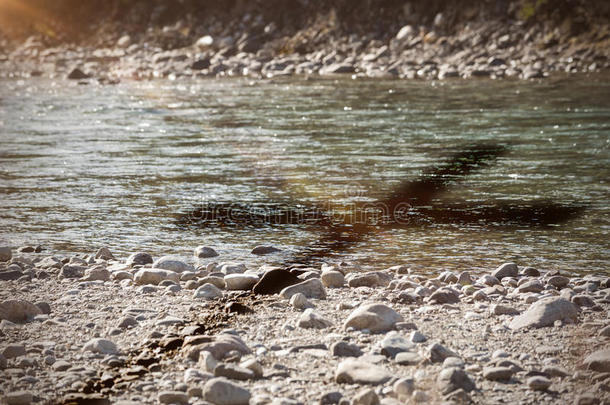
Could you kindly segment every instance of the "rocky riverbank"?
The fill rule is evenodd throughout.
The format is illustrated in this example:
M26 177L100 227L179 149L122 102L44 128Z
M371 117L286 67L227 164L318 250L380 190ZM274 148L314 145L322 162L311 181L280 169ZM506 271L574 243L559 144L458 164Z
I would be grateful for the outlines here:
M95 19L96 31L80 27L72 37L67 25L43 30L28 31L28 39L16 39L5 33L0 39L0 77L42 76L114 83L122 79L188 78L245 76L259 78L293 75L351 75L358 77L400 78L404 79L501 78L539 79L555 73L586 73L603 71L610 66L610 28L600 13L608 11L601 1L566 9L558 3L551 7L542 2L539 10L529 10L528 2L500 2L494 6L484 2L460 2L443 8L437 4L427 6L421 2L383 4L377 22L364 18L375 4L356 2L352 5L328 3L329 7L313 6L306 1L294 5L295 10L264 8L254 5L242 5L225 12L214 9L207 15L194 6L183 10L149 2L147 7L140 5L125 9L125 15L89 11L80 18Z
M384 269L363 269L344 263L313 268L252 268L246 263L222 263L213 248L197 247L193 258L155 257L141 251L119 261L105 247L93 254L58 257L27 247L14 251L0 247L0 369L0 395L7 404L44 403L288 404L309 403L332 404L471 403L586 404L610 403L610 279L606 276L569 276L552 269L537 269L506 263L486 274L444 272L434 277L414 273L406 264Z

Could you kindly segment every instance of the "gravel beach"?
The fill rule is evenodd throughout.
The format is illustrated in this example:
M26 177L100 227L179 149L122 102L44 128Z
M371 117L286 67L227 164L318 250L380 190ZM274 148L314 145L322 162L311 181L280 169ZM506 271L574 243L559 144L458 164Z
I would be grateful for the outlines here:
M139 252L118 260L104 247L94 253L62 257L31 247L0 248L0 337L0 394L6 404L42 403L93 404L165 403L170 404L370 404L441 403L610 404L610 358L609 343L610 278L600 275L570 276L553 269L536 269L508 262L484 274L444 272L435 276L414 273L406 264L384 269L363 269L346 262L314 268L249 267L248 263L222 263L222 256L212 257L213 248L197 247L191 259Z

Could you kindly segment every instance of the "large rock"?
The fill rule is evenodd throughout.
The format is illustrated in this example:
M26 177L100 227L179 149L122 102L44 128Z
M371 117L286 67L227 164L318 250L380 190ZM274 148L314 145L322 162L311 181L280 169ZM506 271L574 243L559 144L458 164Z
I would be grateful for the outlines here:
M219 377L217 378L213 378L206 382L203 388L203 398L210 403L218 405L248 405L250 400L251 395L248 390L234 383L223 377Z
M280 296L286 299L290 299L293 295L297 293L301 293L308 298L319 299L326 299L326 294L325 289L322 283L319 279L310 279L290 286L285 288L280 292Z
M219 288L214 285L210 283L206 283L201 286L197 288L193 294L193 298L198 299L196 298L201 298L210 300L222 297L223 293Z
M11 247L4 246L0 246L0 262L7 262L11 260L12 256L12 252L10 248Z
M379 366L374 365L364 361L350 358L343 361L338 365L335 375L335 379L337 383L360 384L378 385L386 382L391 379L392 375L389 371Z
M149 284L158 285L161 281L166 280L170 280L175 282L179 282L180 274L169 270L158 269L142 268L135 274L134 279L135 284L142 285Z
M253 287L259 280L258 276L252 274L248 274L244 273L242 274L229 274L224 277L225 284L227 290L251 290Z
M100 248L99 248L95 255L95 258L98 259L109 261L110 260L116 260L112 253L111 252L107 247L102 247Z
M455 391L455 390L462 389L467 392L471 391L475 388L475 384L465 371L462 368L454 367L442 369L437 378L437 386L442 394L445 395Z
M208 258L215 257L219 255L213 248L205 246L198 246L194 251L194 257L197 258Z
M319 314L312 309L313 308L308 308L300 317L298 322L298 326L302 328L308 328L323 329L332 326L332 322L324 318Z
M584 362L584 366L588 369L600 372L610 372L610 349L595 351L585 358Z
M28 301L18 299L16 300L7 300L0 303L0 319L5 319L11 322L16 323L25 322L33 318L38 315L43 314L40 308L34 304Z
M360 306L351 313L344 324L344 328L352 327L358 330L367 329L374 333L379 333L394 329L396 323L403 321L403 317L391 308L381 303L368 303Z
M259 245L259 246L254 247L251 252L253 254L259 255L263 255L280 252L281 250L272 246Z
M110 271L105 268L107 267L101 266L95 266L86 270L84 275L83 280L90 281L108 281L110 278Z
M402 352L414 350L416 346L404 337L399 335L394 332L390 332L380 343L381 350L381 354L391 358L395 358L397 354Z
M539 328L546 326L552 326L556 320L569 320L576 321L579 309L573 303L562 297L548 297L535 302L529 307L527 311L513 319L509 326L513 330L531 327Z
M83 277L86 267L84 266L68 264L65 264L61 269L59 274L59 278L61 279L70 278L79 278Z
M83 351L90 351L95 353L106 354L118 354L118 349L116 344L109 340L100 338L94 338L87 342L83 347Z
M328 288L339 288L344 286L345 282L345 276L340 271L336 270L324 270L321 275L321 280L324 286Z
M266 272L252 289L255 294L266 295L279 293L286 287L300 283L303 281L294 274L286 270L280 269L274 269Z
M495 277L499 280L500 280L505 277L517 277L518 275L518 266L514 263L504 263L495 270L492 274Z
M132 267L138 265L144 265L148 264L153 263L153 260L151 255L147 253L143 252L136 252L129 256L127 260L126 259L126 264Z
M194 267L186 263L179 258L174 256L164 256L153 262L152 267L167 270L173 271L179 273L187 271L195 271Z

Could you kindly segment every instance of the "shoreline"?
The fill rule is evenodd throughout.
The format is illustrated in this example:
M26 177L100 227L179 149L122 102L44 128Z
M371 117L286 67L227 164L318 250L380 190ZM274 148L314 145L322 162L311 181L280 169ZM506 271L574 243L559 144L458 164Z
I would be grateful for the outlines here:
M311 268L301 267L293 274L271 266L252 267L244 263L215 263L214 251L200 246L193 254L208 263L194 268L187 259L138 253L117 260L106 247L91 254L52 258L48 252L13 252L8 248L0 249L2 337L0 395L9 403L75 403L96 398L103 403L168 403L199 404L214 403L287 404L310 403L335 404L464 403L488 404L508 401L524 403L610 403L610 364L608 314L610 310L610 278L600 275L568 276L508 263L480 274L447 271L434 276L418 274L405 264L364 272L349 264Z

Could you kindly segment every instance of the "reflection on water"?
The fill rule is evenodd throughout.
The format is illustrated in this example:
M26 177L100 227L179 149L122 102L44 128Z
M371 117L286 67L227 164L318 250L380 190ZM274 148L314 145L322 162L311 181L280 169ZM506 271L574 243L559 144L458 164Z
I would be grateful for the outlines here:
M110 87L79 86L61 81L0 81L0 235L15 245L41 243L52 251L92 251L104 244L120 255L143 249L154 254L190 254L196 245L208 244L221 252L220 258L262 262L285 261L322 237L319 228L296 225L200 228L179 226L175 215L207 202L303 204L309 206L360 204L387 199L399 185L419 178L428 168L444 162L464 145L485 142L510 146L495 162L454 180L442 195L443 202L458 207L524 207L541 200L554 204L588 206L582 215L562 225L534 228L520 224L497 226L478 222L442 221L431 226L395 227L367 233L367 237L331 256L328 260L353 260L376 267L404 263L433 271L441 269L488 269L507 259L542 268L581 272L605 272L609 249L610 107L608 75L583 78L558 78L541 82L479 81L436 83L372 80L315 80L295 79L251 83L243 79L214 81L125 83ZM264 258L252 257L248 251L257 244L274 244L285 252Z

